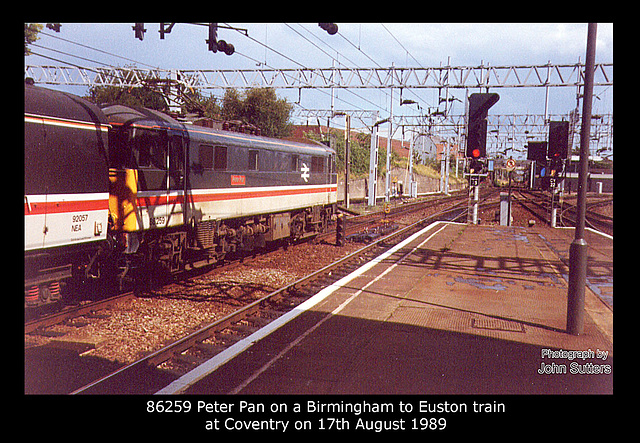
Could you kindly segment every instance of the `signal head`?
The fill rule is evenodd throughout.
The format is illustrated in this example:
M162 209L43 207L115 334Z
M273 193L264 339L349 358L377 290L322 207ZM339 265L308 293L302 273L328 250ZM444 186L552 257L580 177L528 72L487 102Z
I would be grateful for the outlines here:
M227 43L227 42L223 40L219 40L217 43L217 48L224 53L229 56L233 54L235 52L235 48L233 44Z
M338 31L338 25L334 23L319 23L318 25L323 29L329 33L331 35L335 35Z

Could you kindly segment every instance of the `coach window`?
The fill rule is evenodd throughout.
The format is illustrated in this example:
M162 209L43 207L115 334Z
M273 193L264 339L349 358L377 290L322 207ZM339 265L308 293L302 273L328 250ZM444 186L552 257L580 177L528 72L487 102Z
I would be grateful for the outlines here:
M169 139L169 165L170 187L172 189L181 189L184 184L184 166L185 156L182 135L172 135Z
M206 169L213 169L214 163L214 151L213 146L207 145L199 145L199 164L201 168Z
M137 167L151 167L151 146L153 138L146 133L149 131L136 129L132 137L134 141L134 146L136 147L137 155Z
M248 170L258 171L258 155L259 151L257 150L249 150L248 153Z
M169 171L182 171L184 168L184 150L181 135L175 135L170 137L169 142Z
M166 133L138 128L134 128L133 136L133 143L137 152L137 161L138 167L167 170L167 142Z
M136 137L140 151L139 152L139 165L142 167L148 167L154 169L167 170L167 149L168 143L166 131L141 130L139 138L137 135Z
M295 172L293 171L298 171L299 157L299 155L293 155L291 158L290 171Z
M312 158L311 172L314 173L323 173L325 168L325 161L324 157L314 156Z
M110 167L117 168L128 168L133 169L137 168L136 160L134 157L129 140L130 132L118 129L110 128L109 131L109 137L110 145L109 149Z
M227 147L223 146L216 146L215 149L214 166L215 170L227 170Z

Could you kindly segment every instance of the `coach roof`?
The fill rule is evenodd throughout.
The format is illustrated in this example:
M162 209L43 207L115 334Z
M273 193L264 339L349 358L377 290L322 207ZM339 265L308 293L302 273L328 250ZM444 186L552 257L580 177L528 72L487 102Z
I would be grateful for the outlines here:
M184 125L167 115L161 112L137 106L126 106L117 104L103 107L102 110L108 117L110 122L116 125L120 124L172 129L181 130L185 129Z
M25 84L25 91L24 112L30 114L48 116L66 120L89 122L96 124L104 125L108 124L106 117L99 107L80 97L67 93L43 88L27 84Z

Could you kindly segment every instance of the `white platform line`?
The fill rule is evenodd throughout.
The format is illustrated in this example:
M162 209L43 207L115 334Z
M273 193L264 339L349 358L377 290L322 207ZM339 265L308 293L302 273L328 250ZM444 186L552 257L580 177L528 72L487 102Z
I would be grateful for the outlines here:
M585 229L595 234L597 234L609 239L613 240L614 239L612 235L607 234L603 232L589 227L585 227ZM559 227L555 229L575 229L575 227Z
M335 291L384 260L434 227L440 224L455 224L450 222L436 221L403 241L333 284L325 288L312 297L290 311L244 339L239 341L230 347L174 381L156 393L162 395L182 393L191 386L234 358L257 342L306 311L318 304ZM339 309L347 305L343 303Z
M369 287L381 279L393 270L408 257L446 227L445 225L431 235L425 240L406 254L395 263L373 279L346 300L330 313L326 315L322 319L312 326L290 343L285 348L248 378L234 389L227 394L238 394L252 382L279 360L288 352L319 327L332 317L338 314L349 304Z

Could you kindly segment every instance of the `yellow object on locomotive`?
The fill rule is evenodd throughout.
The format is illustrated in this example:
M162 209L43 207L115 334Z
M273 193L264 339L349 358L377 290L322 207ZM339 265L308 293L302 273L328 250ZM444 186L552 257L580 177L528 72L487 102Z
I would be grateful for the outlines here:
M120 231L125 231L130 232L138 230L137 211L137 193L138 171L134 169L115 169L109 170L109 210L110 216L114 223L114 229Z

